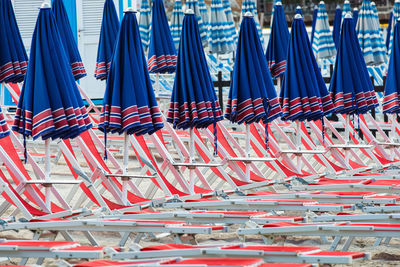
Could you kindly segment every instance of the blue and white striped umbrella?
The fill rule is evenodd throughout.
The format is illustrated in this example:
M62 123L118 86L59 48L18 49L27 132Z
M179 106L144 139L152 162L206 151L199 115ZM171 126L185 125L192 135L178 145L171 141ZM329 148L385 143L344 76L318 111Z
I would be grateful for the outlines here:
M392 26L393 25L392 29L390 29L389 36L389 40L388 53L389 55L391 50L393 37L394 28L394 24L395 26L397 21L400 17L400 1L398 0L396 0L394 4L393 9L391 13L392 14L391 21L390 21Z
M350 3L348 0L346 0L343 5L342 16L341 22L342 21L343 23L344 18L347 13L351 12L351 8Z
M258 15L256 5L254 1L255 0L243 0L242 5L241 13L241 17L245 17L243 16L247 13L245 12L249 12L253 14L259 37L263 45L264 45L264 39L262 33L261 27L258 19Z
M233 38L235 44L238 36L237 35L235 24L233 17L230 0L222 0L222 2L224 10L227 20L229 27L229 32Z
M321 59L334 57L336 54L335 44L333 40L332 33L329 26L329 21L325 6L325 2L321 1L318 6L318 11L315 25L315 29L314 36L312 44L312 48L316 58Z
M200 37L201 38L203 47L207 46L208 42L207 35L207 26L203 21L201 13L199 4L197 0L187 0L186 3L186 10L190 9L193 10L194 14L195 14L198 26L199 27Z
M376 18L373 7L370 0L364 0L361 6L357 22L356 29L357 36L359 41L360 47L362 51L367 65L378 65L386 62L387 59L385 43L381 34L379 25L377 25Z
M149 0L142 0L141 3L140 12L139 25L140 35L142 42L142 44L145 50L148 48L150 42L150 38L151 20L151 9L149 4Z
M198 0L199 7L201 16L202 18L203 23L205 26L207 30L209 26L209 16L207 7L204 0Z
M209 47L211 53L224 54L232 52L234 44L233 41L233 37L230 32L230 26L227 21L226 16L222 4L222 0L211 0L211 15L209 31Z
M181 0L175 0L175 2L172 13L170 24L171 33L176 49L178 49L180 40L180 38L182 27L184 15L182 7L182 3Z

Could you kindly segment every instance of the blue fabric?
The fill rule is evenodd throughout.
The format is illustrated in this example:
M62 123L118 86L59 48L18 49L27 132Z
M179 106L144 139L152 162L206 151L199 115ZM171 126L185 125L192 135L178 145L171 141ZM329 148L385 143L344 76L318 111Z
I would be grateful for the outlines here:
M333 104L323 79L312 51L304 22L302 18L294 18L292 25L288 48L287 64L280 95L280 99L283 113L283 119L293 121L298 120L302 121L307 120L317 120L334 111Z
M269 72L267 62L263 54L263 49L259 39L256 26L253 17L244 17L241 24L232 81L231 84L226 108L225 117L232 122L240 124L244 122L248 124L262 120L265 124L282 115L280 104Z
M242 3L241 13L241 17L244 17L246 13L247 12L251 12L254 17L254 18L259 36L260 39L263 45L264 45L264 39L262 34L262 30L258 19L257 6L256 8L255 0L243 0Z
M177 67L170 105L168 112L167 121L173 124L174 129L204 128L223 119L222 112L218 102L202 45L199 28L195 14L186 14L184 18L178 58Z
M346 114L360 114L365 113L374 108L378 105L373 86L369 76L363 55L358 42L352 18L345 18L342 25L342 28L336 61L330 84L330 91L336 109L335 113Z
M312 48L317 59L321 59L330 58L334 57L336 55L336 51L335 46L329 24L328 14L327 14L324 2L321 1L318 6L318 11L315 26L312 44Z
M152 11L152 24L148 56L148 68L151 73L170 73L174 72L176 67L177 53L174 45L165 11L163 0L153 0Z
M224 10L227 20L229 27L229 33L233 38L235 45L238 37L237 35L235 23L233 17L230 0L222 0Z
M179 47L180 38L182 26L184 15L183 13L181 0L175 0L175 3L173 9L170 23L171 33L176 49L180 48Z
M32 40L28 68L25 80L22 89L12 129L27 137L32 136L34 140L42 136L42 139L54 138L74 138L91 127L91 123L74 79L66 52L63 47L56 21L50 8L42 8L39 13Z
M392 25L396 25L397 21L400 17L400 2L396 1L395 1L389 22L389 26ZM386 40L388 50L387 50L389 55L390 55L392 44L392 40L393 36L394 28L390 28L390 30L388 26L387 32L388 30L388 36L387 34L389 40Z
M62 0L53 0L52 11L56 20L63 46L66 52L75 80L79 80L87 75L74 37L65 8Z
M335 13L334 21L333 22L333 38L335 45L336 49L337 49L339 41L340 36L340 32L342 17L342 12L340 8L341 7L337 7Z
M151 18L151 9L149 4L149 0L142 0L141 2L140 13L139 24L140 34L143 46L144 46L145 50L148 48L150 41L150 32L152 23Z
M315 32L315 28L317 17L318 11L318 7L316 4L314 7L312 21L312 25L311 36L310 41L311 39L311 45L313 42Z
M400 98L399 100L400 92L400 24L398 20L393 28L392 51L390 56L389 67L388 66L387 76L384 95L383 103L382 104L384 113L400 113Z
M343 21L345 16L347 13L351 13L351 8L350 3L349 1L345 1L343 5L342 17L341 21Z
M387 50L389 50L390 38L391 38L392 26L393 15L393 11L391 12L390 13L390 17L388 23L386 39L385 43L386 45Z
M23 81L27 68L27 64L28 58L25 49L18 27L12 5L11 0L1 0L0 3L0 83L6 82L4 83L12 82L17 83Z
M286 68L287 49L288 45L289 37L289 31L284 12L282 5L275 5L274 10L274 19L272 23L271 32L266 52L266 59L268 63L269 69L273 77L277 77L283 74Z
M152 134L163 127L163 123L160 111L158 107L148 71L143 47L141 42L139 29L135 13L133 12L127 12L124 16L115 46L115 52L112 61L104 98L103 108L100 119L99 129L106 132L117 133L121 134L125 132L130 135Z
M113 0L106 0L104 5L102 21L98 47L95 74L96 79L103 80L107 78L109 71L114 50L115 43L119 29L120 25L119 21Z
M357 23L356 27L357 37L367 65L378 65L387 62L387 53L385 43L380 29L379 20L376 13L375 14L375 9L370 0L364 0L361 6Z
M209 25L210 23L209 32L209 48L211 53L222 54L231 53L234 49L234 37L231 32L231 26L228 22L222 3L222 0L211 0L211 15Z
M354 27L356 27L358 21L358 17L359 11L357 8L354 8L353 11L353 15Z
M209 19L208 10L204 0L197 0L198 2L199 7L201 16L202 18L203 23L205 28L208 29L209 25Z
M204 20L203 22L203 16L199 5L199 1L195 0L187 0L186 3L186 10L190 9L193 10L196 16L197 21L199 29L200 35L202 42L203 47L205 47L208 45L207 32L207 24Z

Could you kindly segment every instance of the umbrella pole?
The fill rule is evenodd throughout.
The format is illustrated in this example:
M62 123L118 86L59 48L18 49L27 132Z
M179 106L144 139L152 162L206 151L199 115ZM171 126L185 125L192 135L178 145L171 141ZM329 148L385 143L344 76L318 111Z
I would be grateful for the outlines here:
M392 115L391 113L391 135L390 137L392 142L395 142L397 138L396 137L396 122L397 124L396 117L397 115L393 113Z
M250 125L246 123L246 136L245 153L245 157L248 158L250 157ZM246 174L245 179L246 181L250 181L250 169L249 162L247 162L245 163L246 169Z
M349 119L350 121L350 117L347 113L345 116L345 145L348 145L349 143L350 135L349 131L350 125ZM349 150L347 149L345 149L345 161L348 166L349 164Z
M194 139L194 128L190 128L190 134L189 147L189 151L190 163L194 164L195 163L194 148L195 150ZM194 186L196 181L195 180L195 175L194 168L190 167L189 170L190 188L189 187L190 193L190 194L194 194Z
M50 139L46 139L45 142L45 182L50 182L50 176L51 168L50 163L51 165L50 158ZM49 211L51 211L51 191L50 184L46 184L45 189L45 204Z
M296 122L296 150L300 152L301 148L301 123L298 119ZM301 170L301 156L299 153L297 156L297 165L298 171L300 174Z
M160 74L158 73L156 73L156 95L157 99L159 97L160 87Z
M5 83L1 83L0 86L0 92L1 96L0 101L0 106L3 110L5 99L4 93L5 91Z
M279 96L280 95L281 87L281 77L278 77L277 80L277 95Z
M128 170L129 150L129 140L128 136L126 132L124 132L124 139L123 158L123 174L127 176ZM122 200L123 200L125 205L129 205L127 198L127 193L128 181L126 178L128 177L122 177Z

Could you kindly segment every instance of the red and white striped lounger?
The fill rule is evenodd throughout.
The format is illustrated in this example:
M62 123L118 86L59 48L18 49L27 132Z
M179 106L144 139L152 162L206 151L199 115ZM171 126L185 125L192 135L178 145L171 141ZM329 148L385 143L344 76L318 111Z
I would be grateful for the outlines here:
M300 263L305 263L350 264L355 260L369 259L369 254L361 252L337 252L333 253L329 251L323 251L318 247L275 246L258 246L234 245L207 245L199 246L176 244L165 244L156 246L146 247L137 251L119 252L111 253L111 259L139 259L143 258L176 257L232 257L236 258L257 257L262 257L265 262Z

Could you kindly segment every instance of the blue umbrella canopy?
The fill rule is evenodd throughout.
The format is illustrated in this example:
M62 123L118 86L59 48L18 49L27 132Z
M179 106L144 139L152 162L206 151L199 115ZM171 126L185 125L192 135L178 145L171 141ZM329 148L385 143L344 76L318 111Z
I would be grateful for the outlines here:
M301 6L297 6L295 12L295 14L298 14L303 15Z
M248 12L249 12L254 15L254 19L256 24L258 35L263 45L264 43L264 39L262 35L262 32L260 24L258 19L257 8L255 3L254 0L243 0L242 5L241 11L241 15L242 17Z
M391 13L391 17L389 21L389 25L393 25L394 26L399 18L400 18L400 1L398 0L394 3L393 9ZM389 26L387 30L388 31L388 35L389 40L386 40L386 43L388 43L388 53L390 56L390 52L392 47L392 42L394 30L394 27L389 29Z
M222 112L215 92L202 45L200 35L200 31L197 22L196 16L192 10L187 10L184 18L181 38L175 79L169 108L167 117L167 121L173 124L174 129L204 128L223 119Z
M67 55L63 46L56 21L48 4L43 4L38 16L32 40L28 68L25 80L22 89L12 129L27 137L32 136L34 140L40 137L43 139L54 138L73 138L92 127L91 123L76 84Z
M385 113L400 113L400 59L400 27L399 18L393 28L393 36L392 45L393 51L390 56L390 58L385 87L384 96L382 104L384 114Z
M136 18L136 12L129 8L125 13L116 42L114 55L112 61L106 89L104 97L103 109L100 118L99 129L105 132L117 133L121 134L125 132L130 135L152 134L163 127L163 123L160 111L156 101L147 67L144 51L140 37L139 27Z
M358 42L352 19L350 14L347 14L342 24L342 28L336 61L330 84L330 91L336 109L335 113L346 114L360 114L365 113L374 108L378 105L374 90L368 72L363 55Z
M230 26L228 23L224 9L222 4L222 0L211 0L211 12L209 32L209 45L211 53L224 54L229 53L233 51L234 42L233 37Z
M310 41L311 39L311 45L313 42L315 31L315 27L317 18L318 10L318 5L315 5L314 7L312 21L312 27Z
M226 107L225 117L232 122L240 124L244 122L248 124L262 120L267 123L282 115L280 104L268 69L268 65L263 53L263 49L260 41L258 37L257 29L253 17L251 13L247 13L242 21L240 30L232 81L230 88L229 95ZM274 21L278 20L276 16Z
M207 35L207 25L203 20L199 4L197 0L187 0L186 3L186 10L190 9L193 10L194 13L196 17L201 38L203 47L207 46L208 42Z
M229 32L233 39L234 43L236 43L237 35L235 24L233 17L230 0L222 0L222 2L224 10L227 20L227 22L229 26Z
M334 42L335 44L335 48L337 48L339 42L340 32L342 17L342 12L339 5L336 7L335 14L335 15L333 23L333 34L332 32Z
M11 0L2 0L0 3L0 83L7 82L22 82L24 78L27 69L28 59L17 24Z
M389 47L391 35L392 30L393 16L393 9L391 13L390 11L390 16L389 18L387 30L385 43L386 45L387 50L389 50Z
M101 27L97 56L96 66L95 73L95 78L101 80L105 80L108 75L110 67L115 44L120 25L119 21L113 0L106 0L104 5L102 22Z
M140 12L139 23L140 35L142 42L144 48L147 49L149 45L150 41L150 31L152 23L151 18L151 9L149 4L149 0L143 0L141 1Z
M376 17L373 6L370 0L364 0L361 6L356 26L357 37L367 65L378 65L386 62L386 48L384 40L379 27L381 26L377 25Z
M335 44L333 40L332 33L329 26L329 21L325 6L325 2L321 1L318 6L318 11L316 20L315 27L314 35L312 43L312 48L317 59L330 58L335 56L336 54Z
M308 120L319 120L324 116L334 111L333 103L330 96L318 67L317 63L312 51L304 22L301 15L297 14L292 24L288 48L287 64L281 91L280 98L283 114L283 119L292 121L297 120L301 121Z
M163 0L153 0L152 19L152 26L151 30L149 50L148 55L148 63L147 61L148 68L151 73L171 73L175 71L177 58L177 53L174 45L165 11Z
M181 32L184 15L183 13L181 0L175 0L175 2L172 13L170 24L171 33L176 49L178 49L179 45Z
M272 77L277 77L283 74L285 70L286 66L287 50L289 38L289 31L282 5L279 1L274 7L274 19L272 23L271 32L266 52L266 58Z
M5 137L9 135L10 133L7 123L2 112L1 106L0 108L0 139Z
M66 10L62 0L53 0L52 11L54 15L62 42L64 48L70 64L75 80L79 80L87 75L74 37L72 31Z

